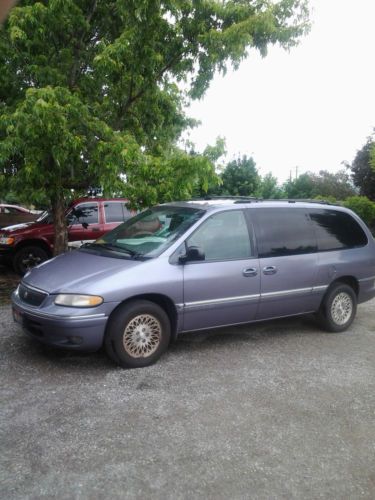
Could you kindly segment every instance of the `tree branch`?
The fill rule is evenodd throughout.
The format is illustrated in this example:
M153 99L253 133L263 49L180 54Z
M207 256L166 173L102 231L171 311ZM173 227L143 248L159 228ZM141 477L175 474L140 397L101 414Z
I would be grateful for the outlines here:
M158 82L165 73L169 70L176 64L178 63L181 58L185 55L186 51L182 51L174 56L156 75L154 79L153 78L153 83ZM146 83L138 92L133 95L130 93L124 107L125 113L133 103L141 97L143 96L149 86L150 81Z
M80 61L80 57L79 57L83 47L83 41L87 31L86 26L82 31L74 48L74 61L71 70L68 84L70 89L73 89L76 83L79 65ZM97 6L97 0L94 0L90 10L87 15L85 20L88 27L96 10Z

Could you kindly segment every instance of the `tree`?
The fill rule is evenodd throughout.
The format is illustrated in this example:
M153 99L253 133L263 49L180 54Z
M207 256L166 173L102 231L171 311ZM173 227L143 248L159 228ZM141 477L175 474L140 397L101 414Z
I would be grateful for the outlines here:
M300 175L297 179L293 180L288 180L284 185L284 187L287 197L293 199L309 199L314 197L314 196L319 193L315 193L313 179L309 173L305 173Z
M260 184L260 179L254 159L245 156L232 161L227 164L221 176L222 183L220 187L220 194L224 195L239 196L255 196Z
M322 169L318 174L310 174L314 185L313 192L315 196L319 195L328 198L333 197L339 200L343 200L350 196L353 196L357 193L350 181L350 177L344 169L334 173Z
M343 205L348 208L352 210L359 215L368 226L373 230L375 229L375 203L371 201L365 196L352 196L345 200Z
M347 165L351 171L354 184L358 187L361 195L366 196L371 200L375 201L375 169L372 168L371 161L371 154L375 147L375 142L373 138L369 138L365 145L357 153L351 165Z
M72 189L84 190L91 185L102 185L105 193L122 191L135 203L149 204L161 196L167 199L174 195L167 180L173 177L181 183L180 196L189 196L195 184L208 185L214 178L213 166L208 163L208 157L199 158L177 150L175 144L183 129L192 124L183 111L184 94L177 85L184 80L191 98L200 98L207 89L216 70L225 73L228 63L237 68L251 47L265 55L269 44L278 43L286 48L294 45L308 28L306 0L252 1L238 0L219 2L209 0L191 1L169 0L23 0L14 8L0 33L0 164L2 168L1 184L16 189L27 189L30 194L44 192L51 201L55 223L55 252L59 253L66 246L66 228L64 214L64 204Z
M350 181L350 177L345 170L341 170L335 173L331 173L325 170L321 170L318 174L310 172L300 175L296 180L288 181L285 185L285 189L288 197L305 199L314 198L330 199L334 198L339 200L343 200L356 194L356 192Z
M258 190L258 196L264 199L280 199L285 197L285 193L281 187L279 187L277 178L273 176L271 172L268 172L265 176L261 178L260 184Z

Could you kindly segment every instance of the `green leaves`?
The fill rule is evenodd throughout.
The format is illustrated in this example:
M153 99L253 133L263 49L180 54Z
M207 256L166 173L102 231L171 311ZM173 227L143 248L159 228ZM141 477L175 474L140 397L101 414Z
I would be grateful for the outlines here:
M371 148L370 153L370 164L373 170L375 171L375 143L374 143Z
M119 181L119 174L124 170L123 151L128 143L125 138L113 132L111 128L92 114L88 106L65 87L48 87L37 89L28 89L24 100L19 103L14 112L6 117L7 126L6 130L7 136L2 142L0 148L0 156L3 160L11 154L23 157L24 167L19 169L18 175L30 189L39 188L41 181L49 193L59 188L67 190L74 188L84 189L93 183L106 183L110 180L114 187ZM110 170L106 164L107 160L111 166ZM116 161L112 158L116 155Z
M346 199L343 205L357 213L363 220L367 225L375 229L375 203L371 201L365 196L353 196Z
M0 34L0 189L12 188L39 200L42 192L60 208L62 199L83 192L90 185L103 186L107 194L127 194L134 205L143 206L166 200L186 198L218 183L213 164L225 146L219 143L201 155L181 152L176 146L182 131L195 123L182 111L187 98L201 98L217 70L225 73L228 64L237 67L252 47L265 55L268 45L278 43L286 47L293 45L306 30L308 14L305 0L267 0L235 0L219 2L212 0L51 0L47 1L22 0L12 11ZM257 186L250 183L245 189L253 189ZM178 87L184 81L184 90Z
M211 160L208 156L185 153L175 148L168 156L158 157L145 155L139 158L139 163L136 168L128 170L127 179L124 192L132 201L135 208L149 206L157 203L175 200L182 200L191 198L194 192L201 190L207 191L210 185L215 185L219 182L214 170Z
M297 177L296 179L288 181L284 186L288 198L314 198L318 196L324 199L328 200L333 197L334 199L343 200L355 194L355 190L350 181L350 177L345 170L341 170L333 174L322 169L318 174L307 172Z
M257 170L255 162L253 158L243 157L228 163L221 176L222 181L221 194L225 195L226 194L234 196L255 196L260 184L260 177Z
M370 200L375 201L375 137L373 133L368 139L366 143L357 153L351 165L348 165L352 173L353 182L359 189L361 195L367 196Z

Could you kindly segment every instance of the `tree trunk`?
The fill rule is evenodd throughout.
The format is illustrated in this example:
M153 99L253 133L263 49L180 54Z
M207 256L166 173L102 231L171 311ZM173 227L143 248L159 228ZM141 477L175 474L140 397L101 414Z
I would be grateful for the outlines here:
M52 200L52 211L54 223L54 250L53 252L54 256L58 255L66 251L68 246L68 236L66 220L65 213L65 207L64 198L62 193L56 193Z

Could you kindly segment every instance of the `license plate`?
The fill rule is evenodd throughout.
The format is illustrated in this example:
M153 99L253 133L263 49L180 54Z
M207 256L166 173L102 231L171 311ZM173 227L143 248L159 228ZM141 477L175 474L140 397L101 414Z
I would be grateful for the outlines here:
M16 323L20 324L24 323L23 322L22 314L18 311L14 309L13 310L13 318Z

